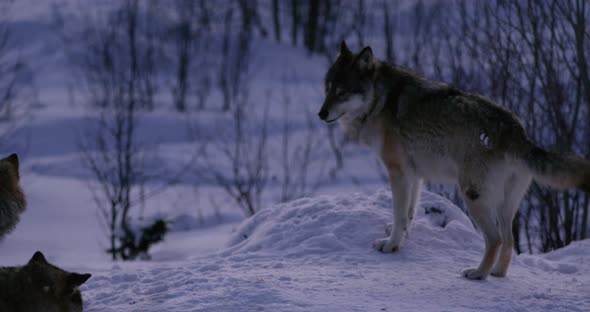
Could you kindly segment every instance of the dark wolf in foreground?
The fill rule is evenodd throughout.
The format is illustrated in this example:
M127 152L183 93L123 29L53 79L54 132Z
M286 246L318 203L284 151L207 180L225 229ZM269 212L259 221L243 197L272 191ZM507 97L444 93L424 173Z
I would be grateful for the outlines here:
M467 93L445 84L429 81L400 68L383 63L374 58L370 47L366 47L359 54L353 54L342 41L339 56L327 72L325 79L325 100L318 116L327 122L339 121L348 136L371 147L381 158L387 170L393 195L393 222L388 237L376 240L373 245L379 251L389 253L399 248L413 218L422 180L454 183L458 185L471 217L482 232L485 242L485 251L480 266L462 272L467 279L484 279L490 274L501 277L506 275L511 260L514 241L511 229L513 218L532 180L563 189L576 188L590 192L590 162L575 156L565 156L543 150L530 140L520 122L514 114L483 97Z
M4 239L4 236L13 230L20 219L20 214L23 213L26 207L26 203L25 196L20 186L19 163L18 157L15 153L3 159L0 159L0 240Z
M0 311L21 312L79 312L83 311L82 297L78 287L92 276L89 274L82 274L67 272L48 263L44 256L41 252L37 251L25 266L15 267L0 267Z

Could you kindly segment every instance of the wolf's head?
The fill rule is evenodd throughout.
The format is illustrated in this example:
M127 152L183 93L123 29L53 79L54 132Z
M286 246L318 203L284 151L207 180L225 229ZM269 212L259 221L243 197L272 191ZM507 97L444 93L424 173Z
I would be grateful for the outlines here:
M17 188L19 184L20 175L19 172L19 160L17 154L12 154L7 157L0 160L0 187L11 191Z
M37 251L26 265L22 268L21 272L31 281L31 295L40 299L50 307L56 305L63 308L63 311L74 312L82 311L82 298L78 287L88 280L92 274L83 274L68 272L61 269L49 263L41 252Z
M22 213L25 209L26 205L25 197L20 185L19 160L17 154L11 154L11 155L0 160L0 205L11 205L16 206L18 211Z
M367 46L357 54L351 52L344 41L341 42L340 53L335 61L329 69L325 77L325 99L318 116L321 119L327 122L333 122L346 115L348 119L353 119L364 114L369 110L369 106L374 90L372 79L375 68L375 62L371 48Z

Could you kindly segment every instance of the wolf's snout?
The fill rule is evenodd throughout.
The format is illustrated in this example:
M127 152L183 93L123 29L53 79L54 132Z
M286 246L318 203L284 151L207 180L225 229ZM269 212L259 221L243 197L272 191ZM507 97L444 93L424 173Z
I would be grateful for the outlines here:
M326 110L321 110L318 114L319 118L322 120L326 120L329 114L330 113Z

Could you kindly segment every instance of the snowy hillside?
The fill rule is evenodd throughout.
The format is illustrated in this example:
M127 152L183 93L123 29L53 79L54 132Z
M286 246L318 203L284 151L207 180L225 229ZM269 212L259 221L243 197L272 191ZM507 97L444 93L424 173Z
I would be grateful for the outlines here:
M559 251L542 256L516 256L508 277L503 279L491 278L484 282L468 281L459 274L463 268L476 265L480 259L483 243L465 216L446 200L427 192L422 193L422 202L409 237L400 252L393 254L380 254L371 248L372 240L384 235L384 226L390 219L390 194L384 190L371 195L351 194L305 198L265 209L254 217L241 223L232 235L228 244L210 255L193 257L188 261L167 263L115 264L110 268L94 272L94 277L83 287L88 311L588 311L590 279L587 273L590 269L590 241L575 243Z

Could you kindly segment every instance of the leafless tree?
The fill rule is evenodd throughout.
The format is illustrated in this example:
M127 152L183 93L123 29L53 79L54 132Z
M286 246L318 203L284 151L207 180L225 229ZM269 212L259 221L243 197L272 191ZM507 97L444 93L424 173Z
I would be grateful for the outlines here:
M200 169L199 175L210 176L235 202L242 210L246 216L253 216L260 208L263 194L269 181L268 136L268 113L264 114L262 120L258 122L251 116L246 115L247 102L240 103L231 111L230 132L221 134L224 138L209 145L205 154L205 167ZM245 101L244 97L239 101Z
M356 35L358 44L360 46L365 46L365 38L367 19L366 5L365 0L358 0L358 4L356 10L355 22L355 26L354 31Z
M315 114L306 111L306 117L305 125L295 128L291 117L293 113L291 106L290 96L284 93L282 103L283 117L281 122L280 139L280 157L278 157L280 164L281 172L272 178L280 184L280 201L283 202L295 199L303 196L310 195L320 184L325 173L324 170L325 166L317 153L326 151L322 147L322 142L324 138L317 135L318 128L315 119Z
M280 1L273 1L271 7L275 34L282 33L282 27L289 27L291 43L294 46L301 44L311 53L325 53L333 56L333 52L331 48L357 29L356 25L360 25L356 33L359 38L364 36L365 31L359 29L364 28L366 21L365 7L366 9L365 1L359 1L355 4L350 1L335 0L327 1L319 1L313 0L301 1L293 0L283 7L279 6ZM287 22L281 22L281 16L290 18ZM281 15L280 12L285 12L285 14Z
M395 7L399 4L395 1L383 0L382 5L383 23L385 43L386 50L385 51L385 57L386 61L390 62L395 63L395 56L394 52L395 48L396 21L391 10L392 7Z
M244 82L244 76L249 67L251 44L256 18L250 15L258 13L253 13L252 5L239 0L240 7L236 8L230 5L226 8L223 19L223 31L221 60L221 64L219 74L219 85L223 98L223 110L228 111L232 106L234 100L241 96L239 93L244 90L243 86ZM236 10L240 12L241 20L241 26L237 36L234 35L235 29L239 26L234 23L234 15Z
M586 135L590 133L588 122L590 103L590 86L588 76L588 41L590 37L590 12L585 1L550 0L541 2L513 2L499 7L516 17L516 22L510 26L520 40L518 61L523 71L523 78L528 78L535 81L520 87L530 92L528 114L540 120L535 124L529 124L527 129L533 137L547 148L590 155L590 146ZM586 238L588 225L589 195L572 191L557 192L534 184L523 213L529 217L523 222L528 233L527 238L528 251L548 251L565 246L573 241Z
M292 0L290 1L291 23L291 42L293 46L297 46L299 42L299 29L300 31L302 21L301 20L301 6L300 1L296 0Z
M12 1L0 1L0 141L0 145L4 147L11 145L10 136L15 130L19 128L28 115L31 102L35 99L35 90L33 84L31 70L27 64L18 54L11 37L10 10Z
M173 13L171 19L170 28L166 33L166 37L170 38L174 50L173 62L176 67L175 79L173 79L172 90L172 94L176 110L182 112L187 110L187 98L192 88L197 88L196 92L198 97L198 108L202 109L204 107L205 99L210 89L208 71L203 69L206 65L204 62L205 56L197 57L201 54L207 54L205 48L208 42L207 34L210 30L210 24L211 20L209 16L210 12L207 1L203 0L199 1L179 0L173 3ZM193 79L198 81L199 83L191 85ZM202 66L196 69L195 65Z
M305 46L308 50L312 52L316 51L317 47L318 35L318 27L320 15L320 0L309 0L308 3L307 21L306 21L304 41Z
M107 251L114 259L131 260L142 254L146 254L150 244L158 240L166 229L164 221L160 220L140 231L131 223L134 208L142 204L146 197L146 183L158 175L146 165L153 158L153 151L140 143L138 137L138 117L142 111L150 110L153 106L152 102L155 89L152 83L155 69L151 68L154 55L152 39L157 36L142 27L140 21L144 12L138 0L127 0L114 10L98 16L83 16L86 22L79 33L64 35L72 53L72 63L74 71L81 79L80 84L75 86L87 91L87 102L90 114L90 126L79 143L83 163L97 180L90 184L101 220L106 228L109 244Z
M279 0L272 0L272 9L273 25L275 37L276 42L281 42L282 35L281 20L281 16L280 12L281 12L280 4Z

